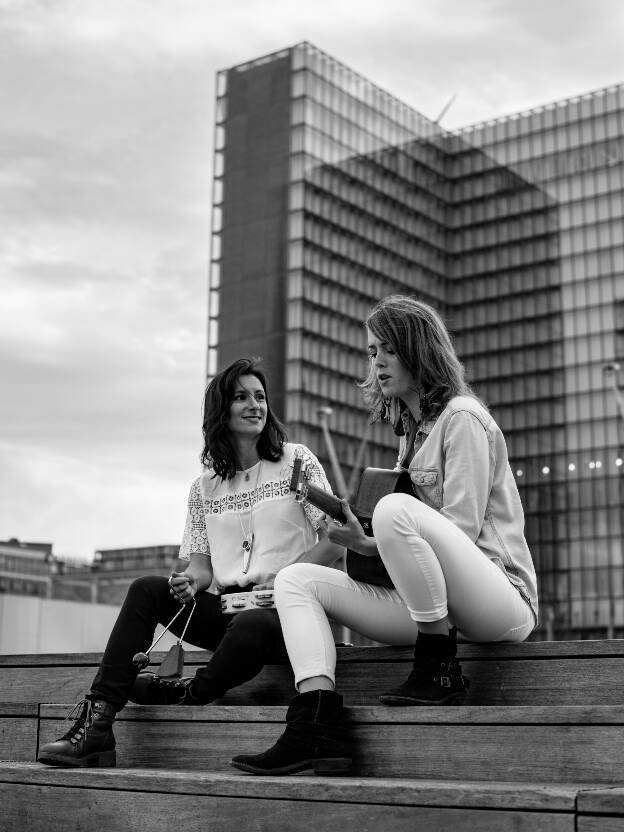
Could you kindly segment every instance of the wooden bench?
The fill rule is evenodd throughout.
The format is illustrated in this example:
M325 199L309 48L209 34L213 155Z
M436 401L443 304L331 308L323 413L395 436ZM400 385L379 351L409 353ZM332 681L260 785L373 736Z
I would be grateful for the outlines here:
M412 662L410 649L373 647L339 648L337 682L344 697L354 746L354 776L347 778L324 778L305 775L278 778L245 776L228 766L232 754L262 751L281 733L285 707L295 691L288 665L268 666L258 677L212 705L201 708L127 706L117 719L118 769L79 770L51 768L34 763L38 747L64 731L63 721L71 704L84 696L101 656L0 656L0 759L0 829L64 830L68 811L74 829L92 829L94 824L110 830L196 828L199 821L209 829L308 829L368 832L373 829L536 830L608 830L624 827L624 640L510 644L506 645L459 645L463 671L473 680L467 705L447 708L386 708L377 703L378 694L405 676ZM210 654L187 652L186 674L190 675Z
M547 642L526 642L518 645L500 644L485 645L459 644L459 651L463 672L472 680L466 704L483 705L529 705L624 704L624 640ZM101 658L101 654L56 654L52 655L0 655L0 702L73 702L81 698L88 690ZM375 704L379 695L408 673L412 659L412 649L385 647L338 647L337 686L348 704ZM219 704L287 704L294 694L293 676L288 664L267 666L255 679L228 693ZM197 667L206 663L212 654L202 651L186 651L185 675L193 675ZM162 661L165 653L154 653L152 669Z

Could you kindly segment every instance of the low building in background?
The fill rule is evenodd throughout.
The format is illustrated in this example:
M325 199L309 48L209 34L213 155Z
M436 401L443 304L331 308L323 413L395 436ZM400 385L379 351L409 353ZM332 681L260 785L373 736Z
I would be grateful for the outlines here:
M58 599L82 601L120 606L124 599L129 586L135 578L145 575L169 575L176 566L179 549L179 545L158 545L156 546L134 547L105 550L96 550L93 562L89 564L78 564L60 560L56 564L57 571L54 580L53 597Z
M168 575L176 568L179 545L162 545L101 550L97 550L92 562L67 559L53 554L53 543L25 542L12 538L6 541L0 541L0 592L16 595L25 595L60 600L113 605L118 606L122 603L129 585L134 579L143 575Z
M179 545L148 546L96 551L92 563L55 556L52 543L25 542L12 538L0 543L0 654L99 652L103 650L130 583L141 575L169 575L178 565ZM176 639L167 633L160 643L159 649L167 650Z
M153 546L100 550L96 550L94 561L91 567L90 584L93 601L97 603L115 604L119 605L123 602L128 587L133 580L144 575L157 575L168 576L176 568L179 550L179 545L158 545ZM80 581L80 577L74 573L66 573L63 578L67 587L71 581Z
M15 538L0 542L0 593L8 593L48 598L52 597L53 571L53 564L52 543L22 542Z

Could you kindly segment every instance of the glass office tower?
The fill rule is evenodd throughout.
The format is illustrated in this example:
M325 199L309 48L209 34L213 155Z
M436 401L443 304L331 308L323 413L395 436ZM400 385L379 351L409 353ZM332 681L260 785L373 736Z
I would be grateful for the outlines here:
M325 441L328 426L344 476L352 487L361 464L391 468L396 460L396 438L388 424L370 425L357 384L367 373L363 319L377 298L396 292L413 294L438 308L449 324L475 392L486 401L506 435L512 464L525 506L528 537L541 581L541 636L624 635L622 463L623 416L619 409L618 367L624 363L624 87L613 88L451 134L308 43L218 73L217 87L208 374L242 354L262 355L270 372L276 409L286 421L291 439L309 444L333 472Z

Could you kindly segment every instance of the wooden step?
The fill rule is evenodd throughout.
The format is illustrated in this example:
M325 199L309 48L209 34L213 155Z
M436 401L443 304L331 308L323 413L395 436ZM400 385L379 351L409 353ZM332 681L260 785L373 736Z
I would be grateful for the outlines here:
M278 778L249 776L232 773L130 769L72 770L51 768L34 764L0 764L0 796L4 829L26 829L30 832L53 832L66 829L70 817L72 830L105 829L109 832L125 832L129 829L169 832L173 829L204 829L222 832L239 832L243 828L288 832L313 828L329 832L365 832L451 829L457 832L574 832L577 796L592 784L545 785L536 783L466 781L450 783L428 779L418 780L370 778L324 778L305 775Z
M406 676L411 664L411 649L386 647L338 648L337 683L345 699L354 752L354 777L329 779L305 775L278 778L246 776L229 767L233 754L264 751L281 733L287 705L294 692L289 665L270 665L254 680L229 693L220 702L200 708L127 706L116 721L119 768L91 770L58 769L34 763L38 747L68 730L64 716L89 687L102 655L0 656L0 761L0 831L53 832L57 829L93 830L197 828L197 817L204 818L208 830L269 829L274 832L315 828L345 832L428 829L504 831L517 830L603 832L624 828L624 787L624 640L483 645L461 644L459 650L464 672L472 681L468 703L460 708L389 708L378 705L378 695ZM186 674L209 661L209 652L187 652Z
M471 681L467 705L571 705L586 704L615 705L624 702L624 640L600 641L552 642L526 642L522 644L459 644L459 652L464 673ZM87 692L101 659L101 654L66 654L30 656L0 656L0 702L26 702L77 701ZM379 695L404 678L410 670L412 650L405 648L378 647L338 648L337 685L347 703L354 705L371 705L376 703ZM294 693L292 671L288 665L269 665L253 680L229 692L219 704L287 704ZM191 675L210 659L210 652L188 651L184 673ZM165 656L155 653L153 669Z
M39 718L39 707L37 703L0 703L0 760L26 760L33 759L33 749L37 747Z
M624 827L624 788L598 789L579 794L577 803L578 813L577 830L581 832L620 832Z
M578 781L620 785L624 766L624 706L483 706L400 708L377 706L352 706L346 710L353 742L354 772L357 776L432 779L561 783ZM227 706L211 705L203 707L151 707L129 706L120 713L115 729L118 745L118 763L121 767L205 771L228 771L230 758L237 753L257 753L272 745L282 731L286 708L278 706ZM62 720L70 706L46 705L40 707L39 745L59 737L68 727Z

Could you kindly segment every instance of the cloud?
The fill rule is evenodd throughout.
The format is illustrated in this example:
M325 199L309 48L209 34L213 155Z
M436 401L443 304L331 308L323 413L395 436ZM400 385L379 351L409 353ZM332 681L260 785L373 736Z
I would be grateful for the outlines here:
M57 552L86 558L98 547L177 541L180 516L189 482L199 472L200 430L205 347L203 306L181 289L180 283L165 280L160 272L156 286L144 281L84 280L61 291L27 279L21 293L11 292L15 316L13 328L4 327L0 341L0 373L4 381L1 401L3 492L0 496L0 534L53 541Z
M161 477L152 467L126 469L103 463L95 447L91 454L76 458L43 448L38 444L17 447L1 442L0 447L0 463L3 473L0 495L3 511L18 528L28 530L22 539L50 542L50 529L56 530L53 541L55 554L67 557L84 557L101 547L179 544L184 526L188 488L198 471L188 464Z

